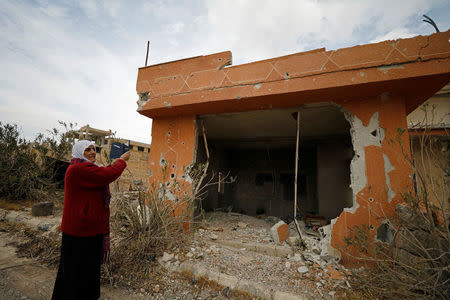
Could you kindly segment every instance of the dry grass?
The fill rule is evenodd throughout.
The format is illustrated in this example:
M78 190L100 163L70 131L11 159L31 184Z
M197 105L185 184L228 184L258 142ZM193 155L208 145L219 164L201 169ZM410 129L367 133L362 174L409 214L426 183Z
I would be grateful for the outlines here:
M156 194L139 191L135 200L123 196L116 196L111 205L112 214L111 219L111 254L109 263L104 268L104 277L107 282L122 285L126 285L135 287L144 285L148 287L156 283L161 284L159 280L161 269L156 261L166 250L183 249L190 235L183 228L183 223L187 219L174 216L174 208L151 196ZM177 205L189 204L181 201Z
M21 242L16 242L11 244L17 248L16 251L19 257L25 257L35 259L41 263L49 267L56 267L59 261L61 237L59 233L51 233L44 236L41 232L30 228L25 225L13 224L6 221L0 222L0 230L7 232L16 237L20 237Z
M4 199L0 199L0 207L1 209L18 211L23 210L24 207L28 207L29 208L33 205L34 201L27 200L17 201L12 201Z

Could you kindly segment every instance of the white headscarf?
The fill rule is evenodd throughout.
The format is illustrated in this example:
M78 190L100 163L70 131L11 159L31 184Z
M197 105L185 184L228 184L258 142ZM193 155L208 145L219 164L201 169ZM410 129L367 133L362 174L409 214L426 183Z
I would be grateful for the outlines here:
M76 141L72 149L72 157L75 158L87 160L87 159L84 155L84 150L93 145L95 150L95 144L93 141L83 140L78 140L80 141Z

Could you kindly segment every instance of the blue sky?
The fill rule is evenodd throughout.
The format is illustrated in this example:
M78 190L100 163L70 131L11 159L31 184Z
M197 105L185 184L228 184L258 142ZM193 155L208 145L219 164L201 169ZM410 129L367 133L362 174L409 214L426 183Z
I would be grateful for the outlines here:
M122 0L44 1L1 0L0 7L0 121L18 124L26 138L32 138L38 133L57 126L57 120L75 122L80 126L87 124L93 127L116 131L118 136L145 142L151 141L151 120L136 112L138 98L135 89L138 68L144 65L147 39L151 44L149 64L157 63L228 50L233 51L233 65L324 47L330 50L389 39L431 34L434 28L422 21L422 14L427 14L435 20L442 32L450 28L450 0L361 0L357 1L333 0L244 0L140 1Z

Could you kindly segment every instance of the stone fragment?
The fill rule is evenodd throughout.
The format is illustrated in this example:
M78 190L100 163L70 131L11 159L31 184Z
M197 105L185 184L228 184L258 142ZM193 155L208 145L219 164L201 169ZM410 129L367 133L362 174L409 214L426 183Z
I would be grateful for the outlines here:
M290 262L286 262L285 265L286 269L290 269L291 266Z
M49 229L54 225L47 223L40 223L39 225L38 223L38 227L37 225L38 230L45 231L51 230Z
M242 229L245 229L247 226L247 224L243 222L238 222L237 226Z
M193 253L192 252L188 252L186 255L186 257L191 258L193 257Z
M302 260L302 258L300 254L299 253L295 253L294 256L290 257L290 260L297 262L301 262Z
M275 243L280 244L281 244L289 237L290 233L288 225L284 222L282 221L280 221L274 225L270 230L271 236Z
M218 238L218 236L217 235L212 233L210 236L211 239L213 240L217 240Z
M300 266L297 270L299 274L300 273L303 274L308 272L309 271L308 267L304 266Z
M166 252L164 252L163 255L162 260L161 258L162 262L167 262L173 259L174 258L174 254L170 254Z
M53 202L42 202L34 204L33 203L32 210L32 216L48 216L53 214L54 204Z
M160 286L157 284L156 284L153 289L155 293L159 293L160 289Z
M319 255L321 252L319 248L315 246L314 245L311 249L313 253L314 253Z

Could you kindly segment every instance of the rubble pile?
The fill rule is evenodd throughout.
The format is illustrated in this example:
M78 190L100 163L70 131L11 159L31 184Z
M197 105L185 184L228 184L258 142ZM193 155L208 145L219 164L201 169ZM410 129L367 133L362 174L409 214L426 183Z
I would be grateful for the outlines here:
M194 271L203 270L198 273L212 272L221 278L219 284L229 283L233 286L242 281L259 284L273 296L276 291L293 295L302 295L308 298L334 299L336 290L344 290L350 287L346 277L351 274L346 268L338 264L340 257L329 245L331 237L331 225L323 226L317 232L306 227L304 222L299 222L304 240L300 241L298 233L293 222L288 224L274 217L267 217L266 220L234 213L215 213L210 215L208 221L201 225L199 229L194 232L194 239L187 252L183 252L179 249L169 249L157 260L163 267L175 271L183 269L183 265L190 265ZM267 251L270 247L275 251Z

